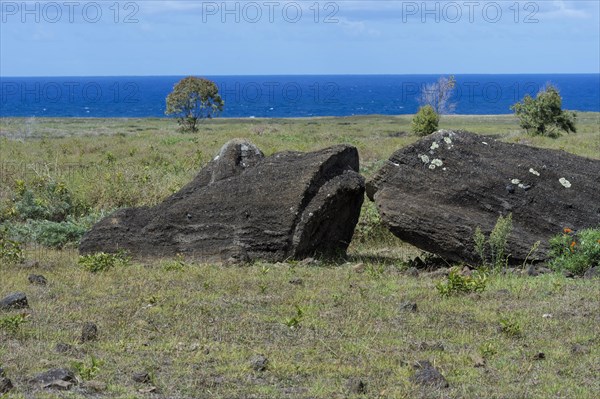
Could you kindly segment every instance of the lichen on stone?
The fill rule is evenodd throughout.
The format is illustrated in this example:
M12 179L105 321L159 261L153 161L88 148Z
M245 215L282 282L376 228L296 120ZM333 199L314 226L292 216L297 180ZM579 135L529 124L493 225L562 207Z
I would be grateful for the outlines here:
M517 185L521 183L522 182L518 179L512 179L511 182L512 184Z
M560 184L566 188L570 188L571 187L571 183L565 178L563 177L559 179Z
M433 159L435 160L432 160L431 164L436 166L437 167L441 167L443 164L442 160L438 159Z
M419 155L420 160L425 164L428 164L429 162L429 157L426 155Z
M532 174L536 176L540 176L540 173L532 168L531 169L530 167L529 172Z
M431 145L430 149L433 150L437 149L439 148L439 144L438 143L434 141Z
M452 144L452 141L450 137L444 137L444 139L445 143L449 145Z

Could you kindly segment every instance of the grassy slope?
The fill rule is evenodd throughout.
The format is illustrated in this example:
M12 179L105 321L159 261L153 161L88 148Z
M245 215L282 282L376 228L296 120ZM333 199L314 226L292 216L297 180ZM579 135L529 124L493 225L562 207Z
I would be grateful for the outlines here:
M159 397L206 398L347 398L346 381L353 376L367 382L368 397L405 398L593 398L600 389L598 281L569 280L557 275L528 278L493 276L482 294L442 299L434 288L440 277L403 275L404 261L418 252L388 236L374 239L351 244L351 262L365 262L365 271L357 274L350 265L308 266L294 263L243 267L185 264L173 268L173 261L162 261L92 274L79 269L75 252L31 248L27 257L40 260L40 266L0 265L0 295L16 291L26 291L31 307L31 318L16 334L0 330L0 363L17 387L14 397L32 396L28 377L50 367L69 367L74 360L89 364L92 355L104 362L94 380L106 385L99 394L108 397L140 397L143 386L130 380L133 371L150 371ZM282 120L212 120L196 136L174 132L172 121L156 119L28 119L0 119L0 146L0 201L10 195L15 179L33 180L40 174L60 179L83 200L96 209L155 203L188 181L228 138L248 137L269 154L284 149L311 150L342 142L356 144L361 154L364 172L368 175L396 149L416 140L408 134L410 117L371 117ZM511 116L467 117L446 117L441 126L499 135L504 140L561 149L600 159L600 114L581 114L578 134L554 140L524 136ZM451 386L448 390L418 389L409 380L413 361L429 359L445 374ZM99 342L77 344L82 324L90 319L100 327ZM252 372L248 361L259 352L271 360L265 373ZM523 331L519 338L498 332L501 319L509 319ZM47 288L28 285L28 273L42 273L50 280ZM284 323L296 314L298 305L304 312L299 329L291 329ZM78 352L59 355L53 348L59 342L74 344ZM64 397L94 396L93 390L79 388ZM417 303L417 313L400 309L405 301ZM486 367L474 368L474 355L485 357ZM57 392L37 392L34 397L56 398ZM302 278L303 286L288 283L292 278ZM544 360L534 360L538 351L546 355ZM16 313L1 312L0 317Z

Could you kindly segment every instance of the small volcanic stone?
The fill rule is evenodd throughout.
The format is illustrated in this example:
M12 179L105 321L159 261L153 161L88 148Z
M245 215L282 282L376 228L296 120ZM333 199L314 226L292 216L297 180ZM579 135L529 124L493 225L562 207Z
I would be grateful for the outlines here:
M96 341L98 337L98 328L95 323L90 322L86 322L83 327L81 336L80 341L82 343L93 341Z
M38 275L32 274L28 276L28 280L31 284L40 285L46 285L47 283L47 279L42 275Z
M38 374L33 378L33 382L45 384L51 383L55 381L76 382L75 375L69 370L62 368L55 368L42 373Z
M303 285L303 280L300 278L294 278L290 280L289 283L293 285Z
M73 346L65 343L58 343L55 347L55 351L58 353L62 353L62 354L74 352L75 350Z
M150 376L148 373L144 372L137 372L132 374L132 380L138 383L149 383L151 380Z
M400 309L405 311L412 312L416 312L418 308L417 304L413 302L405 302L400 305Z
M11 380L3 376L0 376L0 395L2 395L10 391L14 387Z
M29 307L26 295L21 292L17 292L9 295L0 300L0 309L7 309L5 310L14 309L21 309Z
M256 355L258 356L253 357L250 362L253 370L259 372L265 371L267 369L269 361L268 360L265 356L261 355Z
M600 277L600 267L596 266L589 269L585 272L584 277L586 279L591 279Z
M443 375L428 361L420 361L414 366L417 370L414 375L409 379L413 382L418 385L426 386L430 386L440 388L447 388L449 385L447 381Z
M366 394L367 392L367 384L360 379L356 378L350 378L347 383L347 387L348 391L352 394Z

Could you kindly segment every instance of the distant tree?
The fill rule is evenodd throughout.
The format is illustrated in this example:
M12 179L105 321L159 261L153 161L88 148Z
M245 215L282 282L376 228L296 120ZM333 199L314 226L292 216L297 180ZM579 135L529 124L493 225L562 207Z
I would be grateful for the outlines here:
M438 128L440 118L431 105L426 105L419 108L419 110L412 120L412 130L416 135L421 136L425 136L435 132Z
M428 84L422 87L421 93L419 99L420 106L428 105L432 107L436 114L441 115L453 113L456 108L456 103L451 101L454 94L454 90L456 86L456 78L452 75L449 77L440 77L437 82Z
M531 134L553 137L558 137L561 131L576 133L576 122L577 114L574 112L562 110L562 99L557 88L551 84L547 84L545 88L538 93L535 99L528 95L524 97L523 101L514 104L511 108L519 119L521 127Z
M206 118L211 118L223 110L224 102L218 92L218 88L215 83L209 80L190 76L183 79L176 84L173 90L166 98L166 104L167 108L165 113L168 115L178 115L178 123L183 131L197 131L197 125L198 121Z

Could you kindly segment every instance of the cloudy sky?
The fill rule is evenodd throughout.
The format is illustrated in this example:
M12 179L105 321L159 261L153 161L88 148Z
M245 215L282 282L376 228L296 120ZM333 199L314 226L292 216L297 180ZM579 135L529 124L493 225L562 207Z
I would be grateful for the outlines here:
M335 74L596 73L600 73L600 9L598 1L394 1L390 0L336 1L279 1L275 0L243 1L81 1L29 2L0 0L0 76L207 75Z

